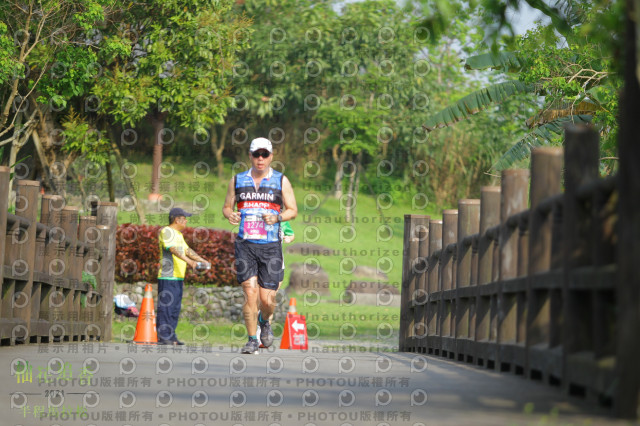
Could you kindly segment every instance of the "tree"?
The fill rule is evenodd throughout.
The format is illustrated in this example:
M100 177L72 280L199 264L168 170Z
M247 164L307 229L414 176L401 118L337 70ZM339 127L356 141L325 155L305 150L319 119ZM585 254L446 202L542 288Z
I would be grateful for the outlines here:
M130 56L124 61L119 57L114 58L104 76L93 88L93 92L101 101L101 112L110 116L123 125L132 126L144 119L150 120L154 130L152 179L150 199L157 199L159 195L159 170L161 166L163 144L173 143L174 131L165 124L190 128L194 133L194 137L201 137L215 122L221 122L231 103L229 75L238 52L246 47L249 21L242 16L231 15L231 1L195 0L155 0L136 8L123 10L117 34L128 37L132 47Z
M43 148L40 143L44 139L49 140L53 129L46 129L53 110L64 107L68 95L81 95L90 77L85 72L73 73L67 67L68 61L78 62L78 70L92 61L92 52L84 43L86 34L91 33L110 13L109 2L102 0L37 1L31 0L26 2L8 1L0 4L0 93L2 101L0 119L0 145L11 143L10 165L16 162L17 153L32 135L44 174L49 175L49 167L52 162L60 161L63 166L69 162L69 154L62 154L59 147L63 145L59 140ZM54 91L54 87L62 91L54 97L46 97Z
M494 169L499 170L509 167L514 163L527 157L531 147L549 143L560 144L565 122L586 123L592 122L600 128L604 159L614 158L614 151L617 129L617 94L621 86L620 78L612 69L612 58L606 45L601 39L589 37L594 22L611 12L589 2L568 2L561 7L547 10L542 4L537 6L552 16L552 24L539 24L523 36L514 38L512 45L514 52L499 50L472 56L465 60L465 68L471 70L495 69L501 72L506 79L468 95L429 118L423 125L427 131L452 125L471 116L503 102L509 97L535 94L543 97L543 104L533 116L518 117L529 126L529 133L515 141L510 146L493 165ZM610 174L614 168L603 164L603 171ZM488 8L488 15L495 17L497 8Z
M312 128L318 103L326 96L327 57L331 54L333 43L332 25L336 23L336 14L330 1L313 2L306 0L263 1L247 0L237 5L236 13L248 15L253 22L249 49L242 51L234 64L232 82L235 102L223 123L216 124L211 131L211 149L216 158L218 175L221 179L223 172L223 153L228 146L227 139L231 139L236 152L227 156L238 154L244 160L250 135L271 137L279 158L294 157L303 153L306 144L288 143L283 142L302 140L305 136L304 127Z

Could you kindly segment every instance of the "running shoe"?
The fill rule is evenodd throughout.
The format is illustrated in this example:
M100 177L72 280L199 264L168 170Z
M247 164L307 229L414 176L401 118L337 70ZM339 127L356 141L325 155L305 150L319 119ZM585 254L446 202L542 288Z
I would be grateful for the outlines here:
M258 341L253 339L249 339L249 340L243 348L242 347L241 353L246 354L251 354L253 353L258 354L259 352L259 343Z
M265 322L259 322L260 332L260 340L263 346L266 348L270 347L273 343L274 337L269 321Z

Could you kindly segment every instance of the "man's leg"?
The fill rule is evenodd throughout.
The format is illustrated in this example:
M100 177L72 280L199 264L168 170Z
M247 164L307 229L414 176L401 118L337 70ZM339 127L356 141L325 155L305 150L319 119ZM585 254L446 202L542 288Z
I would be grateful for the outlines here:
M171 328L169 314L169 306L172 298L170 292L170 291L166 288L172 284L166 280L158 279L158 292L157 323L157 332L159 341L167 341L171 339L172 330Z
M242 351L244 353L250 353L258 349L257 339L255 345L255 350L251 350L248 345L252 342L251 341L256 339L257 322L258 302L258 290L257 277L253 276L241 284L245 298L243 308L243 313L245 324L250 340L249 342Z
M257 321L257 305L258 299L257 268L256 257L254 252L256 244L251 243L241 240L236 240L235 245L235 265L237 273L237 280L241 285L244 294L243 315L249 339L246 345L241 350L242 353L253 353L258 351L259 345L256 337Z
M184 288L183 280L176 280L173 286L172 293L174 297L173 303L170 307L170 323L172 332L171 341L178 341L175 331L177 327L181 310L181 306L183 294L183 286Z
M263 321L268 321L273 314L276 306L276 291L260 287L259 293L260 303L260 311L261 317Z
M260 339L264 347L268 348L273 344L274 336L271 328L270 321L271 318L275 309L276 301L275 303L276 294L276 290L260 287L260 312L258 318L258 324L260 328Z
M280 243L270 243L260 247L260 253L258 269L258 280L260 288L260 299L261 305L260 310L259 323L261 334L261 342L267 348L271 346L274 338L269 321L275 309L276 301L276 292L280 283L283 279L282 266L282 247Z

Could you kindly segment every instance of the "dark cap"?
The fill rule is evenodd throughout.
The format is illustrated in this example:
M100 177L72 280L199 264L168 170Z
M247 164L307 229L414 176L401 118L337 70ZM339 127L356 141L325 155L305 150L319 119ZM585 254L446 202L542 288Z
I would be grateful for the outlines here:
M193 216L193 214L187 212L181 208L177 207L175 207L171 209L169 213L169 217L170 219L182 216L187 217Z

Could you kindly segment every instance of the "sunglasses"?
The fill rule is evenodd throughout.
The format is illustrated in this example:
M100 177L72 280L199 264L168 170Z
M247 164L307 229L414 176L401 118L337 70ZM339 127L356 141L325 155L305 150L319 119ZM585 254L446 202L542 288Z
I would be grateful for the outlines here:
M262 151L255 151L251 153L254 158L258 158L261 156L264 158L268 158L271 154L271 153L265 150L260 150Z

